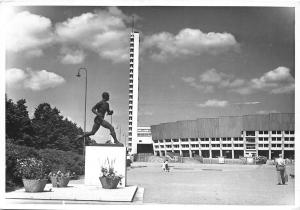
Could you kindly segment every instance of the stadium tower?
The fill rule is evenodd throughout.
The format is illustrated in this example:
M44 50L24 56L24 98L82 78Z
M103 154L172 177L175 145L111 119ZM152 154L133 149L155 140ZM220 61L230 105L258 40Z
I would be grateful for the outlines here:
M137 133L138 111L138 95L139 87L138 89L139 75L139 32L135 31L134 30L134 25L133 23L132 30L132 31L130 35L130 53L129 83L129 112L128 133L128 141L127 145L129 153L133 154L137 153Z

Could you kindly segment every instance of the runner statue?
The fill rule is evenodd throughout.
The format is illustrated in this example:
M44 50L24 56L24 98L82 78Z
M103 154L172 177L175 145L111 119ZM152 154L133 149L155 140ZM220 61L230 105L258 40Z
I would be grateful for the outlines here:
M110 123L104 120L105 114L112 115L113 113L113 111L109 109L109 103L106 101L109 101L109 93L105 92L103 92L102 95L102 100L95 105L92 109L92 111L96 116L94 119L94 124L91 132L85 132L84 135L79 135L77 138L77 139L93 135L97 132L101 125L102 126L110 130L110 134L113 138L114 139L114 143L123 146L123 144L118 141L116 135L114 128ZM112 144L112 142L110 140L105 143L107 144Z

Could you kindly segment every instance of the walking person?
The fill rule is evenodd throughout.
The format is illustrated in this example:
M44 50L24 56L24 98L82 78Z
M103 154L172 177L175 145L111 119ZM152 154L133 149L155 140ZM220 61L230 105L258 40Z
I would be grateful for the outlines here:
M276 159L275 162L277 174L278 184L279 185L285 184L287 180L286 179L286 166L284 158L283 160L283 155L281 154L279 154L279 158Z
M163 171L168 172L169 172L168 160L165 160L163 163L162 167Z
M169 172L169 168L168 161L167 159L165 162L165 168L166 172Z
M94 124L92 128L92 131L84 133L84 134L77 137L77 139L90 136L93 135L99 130L100 126L102 126L110 130L110 134L113 138L114 139L114 143L123 146L123 144L118 141L116 135L114 128L110 123L105 120L104 119L106 112L108 115L112 115L114 113L113 112L109 107L109 103L106 101L109 101L109 93L105 92L103 92L102 95L102 100L95 105L92 109L92 111L96 116L94 119ZM112 142L110 141L105 142L108 144L112 144Z

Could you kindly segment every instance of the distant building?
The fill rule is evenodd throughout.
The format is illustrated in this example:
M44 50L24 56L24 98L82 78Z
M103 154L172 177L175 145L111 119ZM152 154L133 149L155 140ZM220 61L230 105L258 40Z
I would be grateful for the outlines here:
M153 144L151 131L151 127L138 127L137 130L137 153L153 153Z
M277 158L279 154L283 154L284 158L290 158L294 159L295 149L295 117L294 113L271 113L263 115L228 116L213 118L202 118L195 120L180 121L160 124L151 126L154 154L158 156L165 156L167 152L173 152L185 157L192 157L196 155L213 158L221 156L229 158L238 158L241 156L253 155L265 156L270 159Z
M138 89L139 73L139 33L134 31L132 31L130 35L130 50L129 55L130 53L129 68L129 109L128 130L128 145L127 143L128 152L133 154L137 153L137 129L138 107L138 95L139 87Z

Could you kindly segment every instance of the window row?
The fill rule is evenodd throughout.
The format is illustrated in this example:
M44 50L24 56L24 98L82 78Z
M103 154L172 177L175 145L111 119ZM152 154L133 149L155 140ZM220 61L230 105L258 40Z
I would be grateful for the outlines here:
M246 142L251 143L255 143L255 141L256 141L254 137L252 138L247 137L246 140ZM259 136L258 141L269 141L269 138L267 137L260 137ZM284 137L284 141L293 141L295 140L294 137ZM179 139L166 139L165 142L179 142ZM280 137L272 137L271 140L274 141L282 141L282 138ZM235 136L234 141L243 141L243 138L241 137L236 137ZM221 139L223 142L226 141L231 141L231 138L225 137ZM180 139L180 142L189 142L189 139L187 138L182 138L184 139ZM201 143L202 142L209 141L209 138L200 138ZM220 138L211 138L211 141L220 141ZM190 141L194 142L199 140L196 138L191 138ZM164 140L160 140L160 142L164 143ZM157 143L157 140L154 140L154 143Z
M259 144L258 147L261 148L268 148L269 146L269 144ZM281 148L282 146L282 144L272 144L271 146L274 148ZM284 144L284 147L287 148L294 148L294 144ZM255 149L255 145L247 145L246 148L249 149ZM157 146L159 145L155 145L154 148L165 148L165 146L163 145ZM241 144L234 144L234 147L242 147L245 145ZM220 146L220 144L216 144L211 146L214 148L219 148ZM182 148L189 148L189 145L181 145L181 149ZM200 146L203 147L209 147L209 145L208 144L204 144ZM192 145L192 148L199 148L199 145ZM173 145L173 148L179 148L180 146L178 145ZM170 145L166 145L166 148L172 148L172 146ZM229 147L231 147L231 143L230 146L226 146ZM131 141L130 139L129 141ZM224 148L224 145L223 146Z
M137 136L140 137L151 137L151 134L147 133L138 133Z

